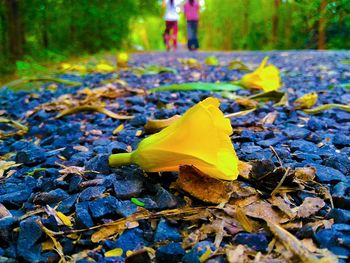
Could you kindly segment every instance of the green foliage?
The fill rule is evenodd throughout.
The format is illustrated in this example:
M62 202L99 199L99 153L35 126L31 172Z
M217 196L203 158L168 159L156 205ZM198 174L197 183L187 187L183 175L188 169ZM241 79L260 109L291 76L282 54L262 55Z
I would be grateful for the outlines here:
M20 30L24 41L20 41L18 36L14 38L23 54L32 58L31 61L24 60L30 63L34 60L39 61L59 62L63 60L68 56L79 56L90 53L95 53L103 50L120 49L127 46L130 29L130 20L137 17L147 16L159 9L158 3L152 0L88 0L33 0L29 1L18 1L17 10L19 15L16 18L20 25L24 25ZM11 41L11 32L8 32L13 28L8 25L13 23L13 19L10 15L10 7L6 4L8 0L2 0L0 6L0 72L8 71L15 69L14 65L17 58L12 58L10 45ZM12 65L12 68L8 68L7 65ZM18 58L23 60L23 56Z
M234 84L228 83L214 83L192 82L190 83L186 83L176 84L161 86L156 88L150 89L150 92L156 92L169 90L184 91L198 90L209 91L236 91L240 89L242 89L242 87Z
M320 0L237 0L233 1L229 0L205 0L205 8L201 15L200 31L201 45L207 49L224 49L228 50L237 49L259 50L280 49L316 49L319 32L319 22L322 17L326 19L326 47L330 49L350 49L350 37L347 33L350 29L350 2L346 0L327 0L327 5L324 13L320 13Z
M23 1L0 0L0 73L8 73L16 69L15 61L20 60L31 64L35 61L55 63L60 62L69 57L95 53L106 50L134 49L141 50L163 50L164 46L162 35L165 25L162 17L161 0L55 0L39 0ZM318 41L320 34L320 21L325 20L325 46L329 49L350 49L350 1L345 0L211 0L204 0L205 4L202 8L199 29L201 49L218 50L258 50L281 49L318 49ZM179 24L179 42L186 44L186 22L182 14ZM17 2L17 16L14 21L10 14L11 8L9 3ZM326 8L321 12L321 1L326 2Z

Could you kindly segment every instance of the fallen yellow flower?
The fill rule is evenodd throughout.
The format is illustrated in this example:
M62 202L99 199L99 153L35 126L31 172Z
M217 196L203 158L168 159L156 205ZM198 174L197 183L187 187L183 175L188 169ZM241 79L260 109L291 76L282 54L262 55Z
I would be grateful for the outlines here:
M99 63L101 64L97 64L96 67L96 71L98 72L102 72L107 73L115 71L115 68L112 66L108 64L104 63Z
M318 98L318 94L315 92L310 92L300 97L294 101L295 109L309 109L314 106L317 102Z
M254 71L243 76L241 80L240 79L240 84L245 87L251 89L256 89L260 90L269 91L277 90L281 87L281 82L279 74L279 69L273 65L270 65L266 66L266 65L268 58L266 56L258 68Z
M129 55L125 52L122 52L118 54L117 57L117 65L120 67L127 67L129 59Z
M180 165L192 165L207 175L214 178L228 180L235 180L238 175L238 159L229 136L232 134L232 128L230 122L219 109L219 101L215 98L208 98L203 101L193 106L182 116L161 131L148 137L141 141L137 149L130 153L112 154L109 158L109 165L115 167L133 163L137 164L146 171L150 172L179 171Z

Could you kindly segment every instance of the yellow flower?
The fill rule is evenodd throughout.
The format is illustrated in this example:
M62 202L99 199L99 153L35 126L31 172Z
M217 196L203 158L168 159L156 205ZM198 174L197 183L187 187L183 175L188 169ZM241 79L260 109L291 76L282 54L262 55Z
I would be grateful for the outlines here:
M258 68L253 72L247 74L243 76L240 82L240 84L247 88L252 89L264 90L265 92L269 91L278 90L281 85L281 82L279 74L279 69L273 65L270 65L266 66L266 65L268 58L266 56Z
M315 105L317 102L318 98L318 94L316 92L312 92L306 94L301 97L300 97L294 101L295 109L308 109Z
M148 137L141 141L137 149L133 153L112 154L109 158L110 165L114 167L133 163L137 164L146 171L151 172L178 171L181 165L193 165L207 175L218 179L231 180L235 180L238 175L238 159L229 136L233 133L229 118L227 120L219 108L219 101L215 98L208 98L203 101L195 105L191 108L182 116L170 125L159 132Z
M104 63L99 63L101 64L97 64L96 67L96 71L99 72L103 72L107 73L115 71L115 68L112 66L108 64Z
M126 52L122 52L118 54L117 57L117 65L120 67L127 67L129 58L129 56Z

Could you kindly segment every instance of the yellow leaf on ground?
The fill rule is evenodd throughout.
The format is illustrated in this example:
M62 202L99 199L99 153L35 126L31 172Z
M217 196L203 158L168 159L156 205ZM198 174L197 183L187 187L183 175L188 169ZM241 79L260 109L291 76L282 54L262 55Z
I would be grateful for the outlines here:
M61 212L56 212L57 217L61 220L63 224L67 226L72 227L73 225L69 217L65 215Z
M316 92L312 92L306 94L294 101L295 109L309 109L315 105L317 103L318 95Z
M122 124L121 124L113 131L113 135L115 135L124 129L124 125Z
M122 256L123 252L124 251L120 248L116 248L111 250L110 250L106 252L105 252L104 256L107 257L115 257Z

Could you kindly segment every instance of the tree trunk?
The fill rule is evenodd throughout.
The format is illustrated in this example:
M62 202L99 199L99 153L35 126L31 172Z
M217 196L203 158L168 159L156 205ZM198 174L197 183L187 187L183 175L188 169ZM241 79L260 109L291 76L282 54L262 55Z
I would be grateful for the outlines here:
M45 49L48 49L49 45L48 27L48 23L47 14L48 5L47 1L46 1L42 3L46 6L45 7L43 11L43 15L42 20L43 18L42 25L42 37L43 45Z
M274 14L272 18L272 44L275 49L276 47L277 40L279 21L279 12L280 0L274 0Z
M318 25L318 49L320 50L324 50L326 47L326 20L325 16L327 3L327 0L321 0L320 7L319 9L320 17Z
M22 25L22 21L20 11L20 4L21 0L5 0L5 4L7 13L8 38L9 42L9 51L11 60L16 61L14 60L20 59L23 55L24 34Z

